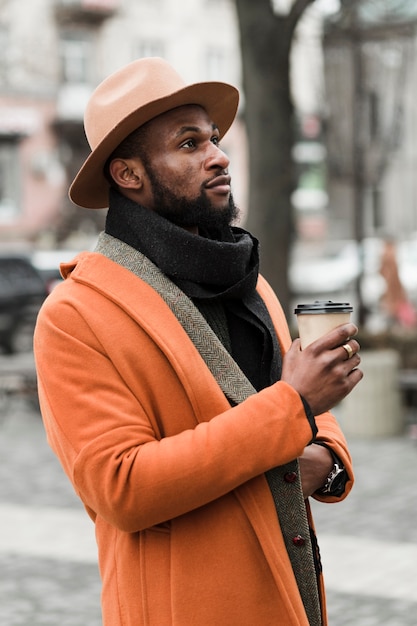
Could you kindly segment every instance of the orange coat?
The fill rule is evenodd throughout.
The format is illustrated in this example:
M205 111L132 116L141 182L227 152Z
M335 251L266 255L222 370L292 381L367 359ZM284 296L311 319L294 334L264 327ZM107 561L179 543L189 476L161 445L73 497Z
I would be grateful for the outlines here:
M109 626L308 626L264 471L300 456L312 435L299 395L291 386L281 381L232 408L179 322L157 293L137 276L98 253L85 253L65 269L67 279L52 292L41 310L35 334L35 350L41 408L48 439L96 526L102 587L103 624ZM345 440L331 413L316 417L320 439L328 441L353 476ZM259 290L271 313L284 352L291 340L281 308L267 283L260 278ZM351 479L344 495L351 490Z

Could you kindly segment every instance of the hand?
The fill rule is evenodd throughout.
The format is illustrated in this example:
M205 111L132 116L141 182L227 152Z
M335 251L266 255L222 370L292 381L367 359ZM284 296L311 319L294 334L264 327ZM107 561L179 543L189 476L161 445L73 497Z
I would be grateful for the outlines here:
M331 471L333 466L333 458L329 451L325 446L313 444L305 447L303 455L299 459L302 489L305 500L325 484L327 477Z
M357 334L357 327L350 322L337 327L302 350L299 338L294 341L284 358L281 379L291 385L308 403L314 415L318 415L331 409L347 395L363 377L363 373L358 367L360 363L360 357L357 353L360 349L359 343L351 337ZM348 344L353 352L351 359L343 344Z

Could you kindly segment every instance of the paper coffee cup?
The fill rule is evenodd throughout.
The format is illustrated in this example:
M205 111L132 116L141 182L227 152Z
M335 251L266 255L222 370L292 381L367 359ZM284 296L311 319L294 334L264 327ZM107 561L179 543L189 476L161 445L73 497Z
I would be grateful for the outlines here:
M329 301L317 301L307 304L298 304L294 311L297 316L297 320L300 340L302 349L337 326L349 322L353 308L349 303L340 303Z

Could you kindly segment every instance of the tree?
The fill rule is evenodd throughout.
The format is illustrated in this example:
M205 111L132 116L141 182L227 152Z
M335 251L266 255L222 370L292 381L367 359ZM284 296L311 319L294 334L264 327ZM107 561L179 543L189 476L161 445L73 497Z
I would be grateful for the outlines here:
M294 105L292 100L290 84L290 54L296 27L305 10L315 0L294 0L288 14L284 16L274 12L271 0L235 0L236 4L241 44L243 87L245 98L244 113L249 145L249 210L248 223L250 229L261 241L261 271L268 279L279 296L285 311L289 314L290 292L287 275L289 256L294 231L292 214L291 195L295 188L296 176L291 154L295 135Z
M327 137L329 185L334 205L343 206L343 201L338 203L337 190L342 184L351 196L353 234L357 242L359 270L355 283L355 296L359 327L365 327L369 311L364 302L362 286L364 270L364 239L368 236L373 236L386 227L383 203L383 183L402 138L410 66L413 54L416 29L417 7L404 0L342 0L340 10L327 25L324 41L324 54L332 63L327 64L326 78L328 91L331 96L328 102ZM389 50L396 55L396 63L387 62ZM338 121L344 118L343 127Z

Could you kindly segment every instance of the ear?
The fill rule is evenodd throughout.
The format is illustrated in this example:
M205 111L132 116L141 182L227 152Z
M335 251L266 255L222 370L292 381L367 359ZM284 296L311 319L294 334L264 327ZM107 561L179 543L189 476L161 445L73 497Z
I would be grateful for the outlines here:
M142 188L144 169L142 163L139 159L131 158L124 159L120 158L116 158L111 161L109 169L111 175L117 185L122 188L127 189L138 190Z

